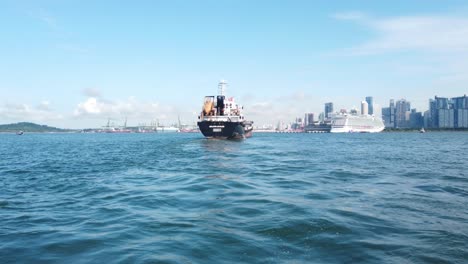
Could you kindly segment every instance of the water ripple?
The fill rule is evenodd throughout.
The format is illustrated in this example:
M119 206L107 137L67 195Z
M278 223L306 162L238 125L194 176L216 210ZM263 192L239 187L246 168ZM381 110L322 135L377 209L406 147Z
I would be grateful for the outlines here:
M465 133L384 133L339 135L325 134L258 134L246 141L205 140L197 134L50 134L0 135L0 254L2 263L125 262L190 263L464 263L468 258L468 195L467 152L468 138Z

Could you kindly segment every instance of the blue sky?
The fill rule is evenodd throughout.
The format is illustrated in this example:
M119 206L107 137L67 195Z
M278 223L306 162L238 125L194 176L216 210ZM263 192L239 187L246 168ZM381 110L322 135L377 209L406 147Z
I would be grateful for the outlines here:
M468 2L464 1L68 1L7 1L0 1L0 123L30 121L64 127L94 127L104 125L109 118L122 123L127 115L130 125L156 120L168 124L176 121L178 115L186 124L195 122L203 96L216 93L217 81L225 78L230 84L228 94L235 96L245 106L246 114L259 125L292 120L306 112L322 112L324 102L333 101L337 109L358 106L365 96L374 96L374 101L385 107L390 99L406 98L419 110L426 110L428 99L434 96L458 96L468 93Z

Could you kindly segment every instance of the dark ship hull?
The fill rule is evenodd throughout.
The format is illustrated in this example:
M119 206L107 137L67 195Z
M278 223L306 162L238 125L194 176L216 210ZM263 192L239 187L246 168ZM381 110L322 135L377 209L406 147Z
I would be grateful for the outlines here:
M203 135L208 138L225 139L242 139L247 138L252 136L252 123L247 121L238 122L220 121L201 121L197 123L200 130Z

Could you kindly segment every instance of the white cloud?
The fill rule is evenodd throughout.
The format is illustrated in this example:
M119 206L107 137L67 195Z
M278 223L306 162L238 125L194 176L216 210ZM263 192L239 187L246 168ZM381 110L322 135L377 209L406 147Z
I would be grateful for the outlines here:
M134 120L145 120L149 121L155 118L162 119L166 119L170 118L176 120L177 114L181 113L192 115L193 110L182 111L178 111L175 107L166 105L161 105L157 102L151 101L141 101L132 96L124 100L119 100L113 101L95 97L89 97L83 102L78 103L73 113L76 118L91 118L104 119L109 117L114 118L122 118L126 117L131 118Z
M74 112L75 116L77 116L87 114L98 114L104 111L105 105L103 104L98 104L97 99L98 98L90 97L85 102L81 103L80 102Z

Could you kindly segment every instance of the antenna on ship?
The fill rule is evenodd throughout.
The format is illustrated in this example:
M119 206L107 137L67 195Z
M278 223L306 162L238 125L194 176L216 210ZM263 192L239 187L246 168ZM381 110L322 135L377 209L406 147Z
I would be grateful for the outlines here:
M218 85L218 90L219 88L218 94L220 95L224 95L227 85L227 82L225 80L221 80Z

